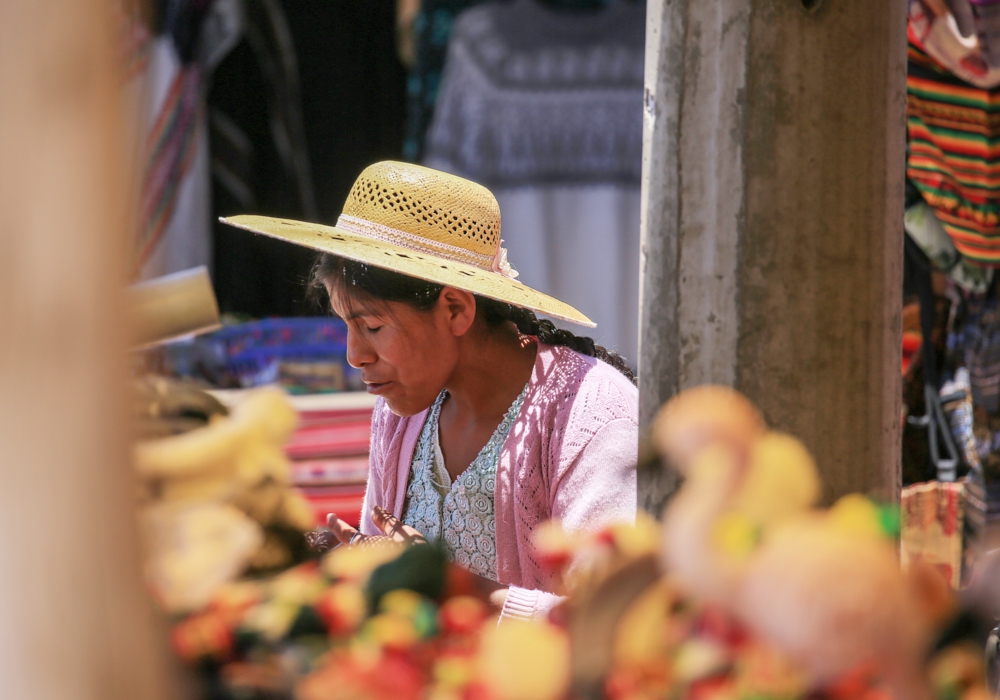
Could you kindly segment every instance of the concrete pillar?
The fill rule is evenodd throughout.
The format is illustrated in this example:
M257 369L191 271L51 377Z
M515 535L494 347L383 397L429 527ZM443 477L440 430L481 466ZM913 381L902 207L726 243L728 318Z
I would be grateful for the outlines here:
M639 366L642 421L648 422L660 404L682 388L708 382L736 386L760 406L773 427L801 437L819 460L827 501L852 490L892 497L899 487L900 387L900 312L905 131L906 0L648 0L642 218L642 262ZM651 469L640 477L640 505L657 512L675 487L671 476Z
M141 586L132 472L128 461L125 334L122 301L125 273L127 195L133 179L125 169L128 144L123 134L121 49L125 41L116 24L115 3L104 0L4 0L0 5L0 409L0 690L1 697L22 700L145 700L165 697L161 651L166 648L165 630L158 630L151 600Z

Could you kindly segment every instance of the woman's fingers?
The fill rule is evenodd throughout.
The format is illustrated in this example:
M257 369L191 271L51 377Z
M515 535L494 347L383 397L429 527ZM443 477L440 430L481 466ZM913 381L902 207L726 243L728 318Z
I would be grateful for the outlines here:
M327 526L342 544L350 544L353 537L358 534L358 530L339 518L334 512L327 515Z
M415 529L404 524L392 515L380 507L373 509L372 518L377 527L385 533L386 539L399 543L419 543L426 542L425 538ZM358 530L339 518L334 512L327 515L327 527L340 543L360 545L367 541L383 540L382 537L371 537L360 535Z
M391 539L398 542L409 543L426 543L426 540L423 535L413 527L406 525L393 515L381 507L376 506L373 510L372 519L376 526Z
M402 523L396 518L379 506L376 506L373 510L372 515L372 519L376 526L386 535L395 540L403 540L403 534L401 530Z

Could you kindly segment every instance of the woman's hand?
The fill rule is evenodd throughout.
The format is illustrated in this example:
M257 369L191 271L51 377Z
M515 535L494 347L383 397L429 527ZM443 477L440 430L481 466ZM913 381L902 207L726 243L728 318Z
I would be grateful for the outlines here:
M372 536L363 534L357 529L337 517L334 512L327 515L327 526L341 544L358 546L387 542L403 544L424 544L428 541L419 531L403 523L397 518L380 507L374 507L371 517L374 523L384 534Z
M392 542L402 544L427 544L426 538L414 528L405 524L382 507L374 507L371 517L374 523L384 534L372 536L362 534L355 528L337 517L335 513L327 514L327 526L341 544L357 546L362 546L385 542ZM508 587L490 579L470 572L473 584L479 596L497 610L502 609L506 599Z

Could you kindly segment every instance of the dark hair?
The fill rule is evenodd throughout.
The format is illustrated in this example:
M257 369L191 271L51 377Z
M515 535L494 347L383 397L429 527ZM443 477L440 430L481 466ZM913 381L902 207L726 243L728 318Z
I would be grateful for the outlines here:
M321 254L313 267L310 286L313 294L332 288L361 292L361 300L356 293L348 293L347 298L364 303L364 296L374 301L406 303L420 311L429 311L437 302L443 286L389 270L329 254ZM537 337L542 343L568 347L582 354L602 360L622 373L635 385L636 379L634 373L619 354L596 344L592 338L577 335L557 327L548 319L538 319L532 311L475 294L477 312L488 326L495 327L505 322L512 322L520 333Z

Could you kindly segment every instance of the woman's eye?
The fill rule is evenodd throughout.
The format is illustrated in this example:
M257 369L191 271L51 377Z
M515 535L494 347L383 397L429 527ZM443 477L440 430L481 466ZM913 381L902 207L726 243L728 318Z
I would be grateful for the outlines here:
M373 327L367 327L366 325L366 330L370 333L375 333L381 329L381 326Z

